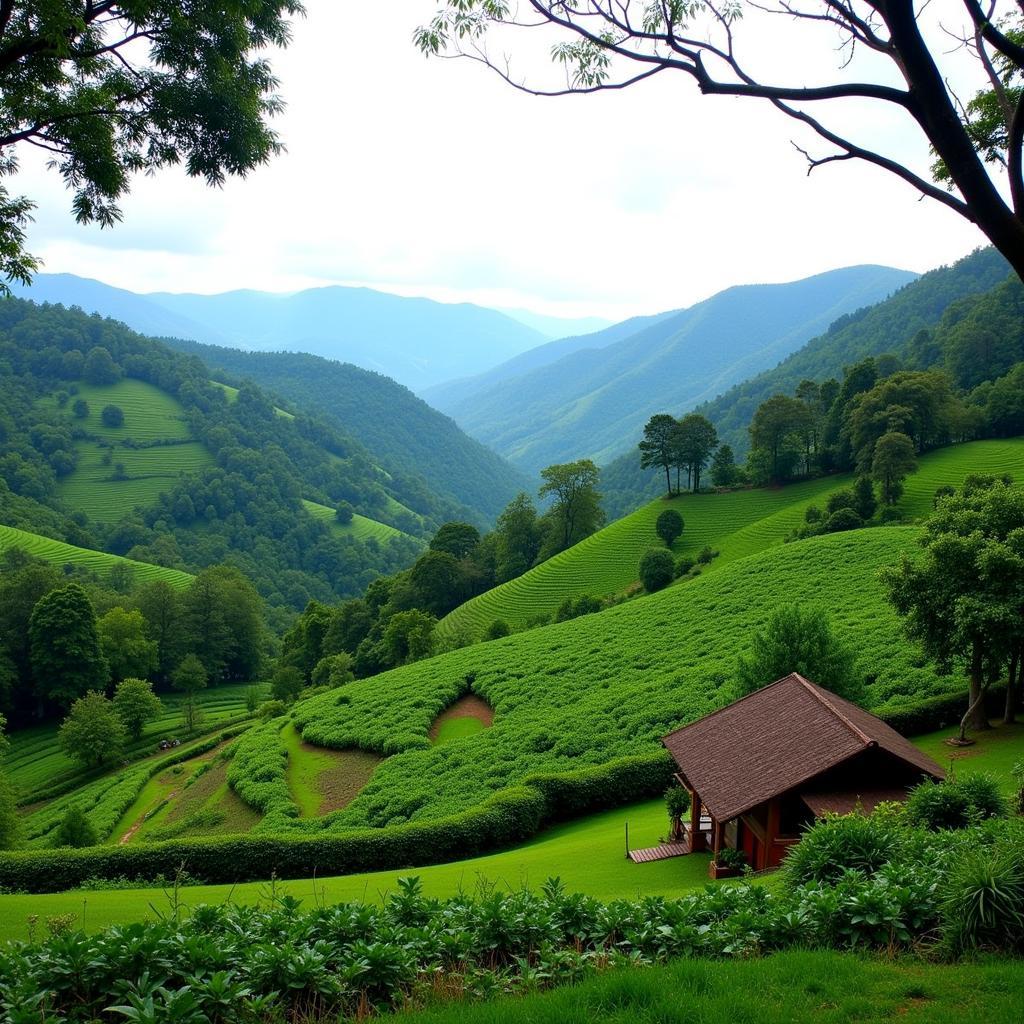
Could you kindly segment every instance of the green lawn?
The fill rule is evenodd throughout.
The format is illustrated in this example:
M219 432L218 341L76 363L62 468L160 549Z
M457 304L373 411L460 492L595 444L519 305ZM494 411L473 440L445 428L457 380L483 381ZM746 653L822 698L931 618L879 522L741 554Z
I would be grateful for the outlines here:
M15 548L26 551L33 556L61 567L68 564L83 568L95 573L102 578L107 577L114 565L127 565L132 571L136 582L141 583L161 578L178 588L186 587L194 578L186 572L134 560L107 553L79 547L12 527L0 524L0 552Z
M482 731L486 728L485 724L477 718L470 716L461 717L448 719L441 723L433 740L435 745L447 743L474 735Z
M936 760L947 772L951 769L956 773L970 773L976 771L990 772L998 777L1005 793L1009 796L1016 790L1011 768L1016 764L1024 762L1024 723L1006 726L994 719L992 731L969 734L976 741L974 745L966 747L951 747L945 741L958 731L952 727L914 740L917 745Z
M989 1024L1020 1024L1024 1002L1024 964L1020 961L995 959L974 963L950 965L930 963L908 957L893 959L823 951L794 951L743 961L678 960L651 968L614 970L550 992L503 998L472 1004L461 1001L401 1015L402 1024L703 1024L892 1024L961 1024L973 1021Z
M672 549L677 556L694 556L708 544L721 553L706 571L717 571L728 563L781 543L802 521L807 507L813 503L823 507L829 493L851 484L851 476L836 476L775 488L763 488L719 494L689 494L671 499L657 499L521 576L468 601L445 617L438 626L440 635L451 638L462 633L476 639L498 618L521 630L532 617L552 614L566 597L588 594L602 596L619 593L636 581L638 564L643 551L662 544L653 529L657 518L664 509L674 508L682 515L686 528ZM919 471L908 478L900 509L910 518L927 514L938 486L959 484L969 472L1010 473L1024 482L1024 437L1008 440L972 442L931 453L921 459Z

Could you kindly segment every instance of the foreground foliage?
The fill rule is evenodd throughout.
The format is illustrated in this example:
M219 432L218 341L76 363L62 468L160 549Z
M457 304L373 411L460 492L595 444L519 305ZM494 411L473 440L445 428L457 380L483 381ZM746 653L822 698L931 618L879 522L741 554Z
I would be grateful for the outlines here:
M930 833L907 827L893 811L869 819L832 818L813 827L803 843L830 849L834 859L823 872L806 860L775 889L747 884L712 887L674 901L655 896L607 903L568 891L554 878L538 891L488 891L438 900L423 897L418 879L406 879L381 907L352 902L303 911L297 901L270 889L263 907L201 906L183 920L173 891L163 920L113 928L92 937L69 929L67 921L50 920L48 939L12 945L0 959L0 1004L11 1021L28 1022L57 1012L72 1021L118 1019L215 1022L324 1020L452 997L481 998L568 983L609 967L646 965L676 957L745 958L790 948L895 949L939 937L939 948L950 953L976 948L1021 952L1024 880L1018 867L1024 851L1022 823L1001 821L956 832ZM861 834L875 833L880 857L866 862L848 832L852 820ZM997 885L1002 901L993 907L986 895Z

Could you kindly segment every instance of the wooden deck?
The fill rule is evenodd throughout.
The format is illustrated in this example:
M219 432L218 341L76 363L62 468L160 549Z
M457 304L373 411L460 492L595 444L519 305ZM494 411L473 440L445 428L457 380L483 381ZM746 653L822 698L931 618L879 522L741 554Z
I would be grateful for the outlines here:
M685 855L691 853L689 840L685 840L680 842L662 843L655 847L651 848L632 850L628 853L629 859L635 863L645 863Z

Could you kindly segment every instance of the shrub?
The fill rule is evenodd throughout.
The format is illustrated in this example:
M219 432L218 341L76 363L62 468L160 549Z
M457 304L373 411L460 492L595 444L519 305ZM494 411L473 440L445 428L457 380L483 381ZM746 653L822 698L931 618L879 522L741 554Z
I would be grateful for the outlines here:
M879 520L882 525L890 525L898 523L903 520L903 515L898 508L891 506L885 506L882 510L879 516Z
M81 808L78 804L72 804L67 810L54 837L54 846L78 848L92 846L97 842L97 833Z
M305 679L302 672L298 668L288 665L282 665L276 669L271 679L270 690L272 697L276 700L290 703L295 700L305 685Z
M666 808L671 822L680 819L689 812L691 804L691 799L689 791L681 785L673 785L665 793Z
M987 774L974 774L961 779L950 779L939 783L928 781L914 788L907 801L907 816L909 822L932 830L964 828L986 818L1006 816L1007 804L1001 794L997 780Z
M89 412L89 407L87 401L81 398L77 398L73 404L72 409L73 416L77 419L84 419L88 418Z
M675 566L675 577L679 578L690 572L696 564L693 558L683 557L676 561Z
M746 855L742 850L730 848L722 848L716 856L716 863L722 868L728 870L741 870L746 867L748 863Z
M646 591L650 593L662 589L670 584L674 578L675 566L671 552L666 549L651 549L642 555L639 566L639 578Z
M826 519L837 512L846 509L851 509L856 510L858 502L857 497L852 489L847 488L835 492L828 496L826 503Z
M684 527L683 517L675 509L666 509L657 517L655 528L657 534L664 542L667 548L671 548L677 538L682 534Z
M263 702L259 707L259 717L265 721L282 716L287 712L287 706L282 700L269 700Z
M115 428L122 426L124 422L124 415L123 411L120 407L111 404L104 407L101 413L101 420L104 425L108 427Z
M823 533L835 533L860 528L865 524L862 518L853 508L843 508L830 515L823 525Z
M943 485L936 489L933 500L933 507L938 507L943 498L952 496L956 494L956 488L950 485Z
M812 825L786 856L783 867L788 881L795 885L817 882L833 883L850 869L870 874L878 870L897 853L900 845L900 830L883 817L868 817L855 813L841 816L828 816Z
M712 560L718 556L719 552L707 544L700 552L697 557L697 562L702 565L709 564Z
M805 512L805 522L809 524L817 524L823 521L825 517L821 509L814 505L810 505Z
M1015 763L1012 769L1012 774L1018 788L1015 797L1015 809L1018 814L1024 815L1024 761L1020 761Z
M948 949L956 955L970 949L991 948L1011 952L1024 950L1024 849L969 849L954 861L944 885L942 909L942 938Z
M352 522L354 513L353 506L348 502L343 500L338 503L335 512L335 519L341 525L348 525Z
M497 619L490 625L485 633L485 639L490 640L497 639L511 635L511 629L508 623L502 619Z

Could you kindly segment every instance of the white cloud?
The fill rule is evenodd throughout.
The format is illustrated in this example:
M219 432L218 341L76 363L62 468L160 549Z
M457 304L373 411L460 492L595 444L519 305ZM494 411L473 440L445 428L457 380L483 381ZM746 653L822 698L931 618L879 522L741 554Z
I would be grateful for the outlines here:
M850 163L821 168L808 178L804 160L790 143L797 128L769 107L748 101L700 97L688 79L670 73L623 93L549 100L518 94L476 65L422 58L411 45L412 30L431 16L438 0L393 0L375 17L376 6L355 0L311 0L289 50L272 58L289 108L277 125L289 151L270 165L216 192L174 170L139 182L124 204L125 224L106 232L74 225L58 178L29 159L22 186L41 202L29 245L46 259L46 270L74 272L135 290L216 291L240 287L285 290L329 282L354 283L436 298L528 307L542 312L617 317L686 305L734 283L791 280L829 268L864 262L885 263L920 271L953 260L984 241L973 227L880 170ZM844 125L884 141L922 169L928 152L902 122L852 104L842 113ZM835 53L795 50L784 26L757 35L762 51L802 81L837 63Z

